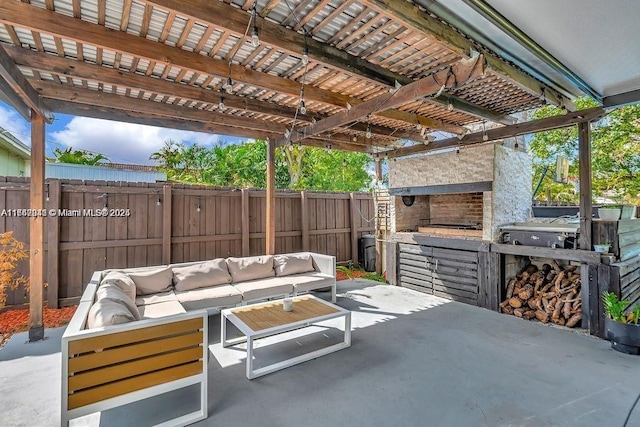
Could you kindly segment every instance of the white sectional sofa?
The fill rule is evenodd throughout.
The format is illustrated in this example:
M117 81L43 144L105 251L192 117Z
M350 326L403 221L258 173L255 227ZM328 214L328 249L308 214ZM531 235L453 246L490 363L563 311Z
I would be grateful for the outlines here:
M253 301L296 294L330 287L332 303L336 301L336 257L307 252L280 255L222 259L158 266L95 272L62 339L62 424L66 426L70 419L117 406L194 384L201 384L201 409L193 413L178 416L165 425L186 425L207 417L207 360L208 356L207 315L218 308L247 304Z

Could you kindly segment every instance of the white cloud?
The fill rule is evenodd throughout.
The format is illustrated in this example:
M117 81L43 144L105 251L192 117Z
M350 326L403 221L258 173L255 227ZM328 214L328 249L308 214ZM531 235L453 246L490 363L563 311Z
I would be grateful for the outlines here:
M30 136L30 124L11 108L7 107L3 104L0 104L0 126L11 133L23 143L29 146L31 145Z
M152 164L148 157L154 152L158 151L166 140L171 139L178 142L193 143L208 146L212 145L219 141L224 141L229 139L217 135L162 128L128 123L124 123L84 117L74 117L63 130L52 132L50 136L52 142L77 149L81 149L103 154L114 162L145 164Z

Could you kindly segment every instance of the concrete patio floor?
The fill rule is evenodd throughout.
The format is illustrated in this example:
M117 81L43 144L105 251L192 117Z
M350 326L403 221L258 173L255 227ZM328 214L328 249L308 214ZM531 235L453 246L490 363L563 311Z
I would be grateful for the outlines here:
M640 391L640 358L612 351L608 342L579 333L523 320L401 288L359 280L338 282L339 305L353 311L353 347L250 381L245 378L244 346L222 348L220 344L220 316L210 316L209 418L196 425L209 426L254 425L275 426L621 426ZM26 344L26 334L17 334L0 352L0 426L51 426L59 424L60 386L60 338L63 328L45 331L48 339L40 343ZM191 388L82 418L71 425L145 426L198 405L197 390ZM334 321L274 339L261 340L255 358L264 363L340 340L340 321ZM631 413L628 426L640 426L640 406Z

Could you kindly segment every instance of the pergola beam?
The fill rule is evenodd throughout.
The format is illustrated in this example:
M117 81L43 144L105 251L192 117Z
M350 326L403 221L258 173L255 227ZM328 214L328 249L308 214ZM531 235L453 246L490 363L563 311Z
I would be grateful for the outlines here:
M0 90L4 93L6 98L10 103L26 120L30 120L30 111L32 110L44 118L46 122L52 123L53 119L53 115L44 108L36 91L29 84L26 79L6 52L4 46L0 45Z
M608 114L602 107L595 107L590 109L567 113L566 115L555 116L488 130L485 132L478 132L467 135L460 139L456 137L435 141L427 145L416 145L381 152L378 154L388 156L389 158L400 157L453 147L460 147L509 138L566 127L584 122L592 122ZM485 142L485 134L487 138Z
M78 78L98 83L148 92L163 96L167 96L212 104L217 104L220 99L220 94L210 90L133 73L121 71L40 52L14 47L7 47L7 52L17 65L28 67L34 70L55 73L63 77ZM294 119L297 109L270 102L229 94L223 94L225 106L230 108L248 111L258 114L265 114L288 119ZM371 126L371 130L374 135L391 136L420 142L422 138L419 132L409 131L398 131L381 126ZM307 123L327 117L326 114L314 113L303 115L298 112L297 121ZM366 124L357 124L350 129L366 132Z
M303 46L307 45L309 58L325 66L338 69L364 78L373 83L382 84L388 87L393 87L396 81L404 85L412 83L413 79L351 54L345 51L319 41L266 19L260 14L256 19L261 42L296 56L302 56ZM219 1L195 0L144 0L147 4L158 6L167 10L175 10L191 18L203 20L218 27L233 32L239 37L243 36L249 17L247 13L240 9ZM500 123L504 123L509 120L503 115L476 105L471 104L456 96L448 96L454 101L457 109L474 116ZM444 105L448 105L448 99L434 99L433 101ZM265 9L268 15L268 5Z
M349 110L335 114L314 124L309 125L296 132L289 138L282 138L277 145L283 145L289 142L294 143L306 138L362 119L381 111L414 101L421 98L435 94L444 86L446 87L453 83L461 84L467 81L480 76L484 73L484 57L481 55L472 60L464 60L455 64L449 69L443 70L435 74L400 88L395 93L382 95L371 100L353 107Z
M176 66L184 70L190 70L197 73L225 77L231 72L234 81L296 97L300 94L300 84L292 80L256 71L237 64L232 64L230 68L227 61L212 58L123 32L111 30L102 26L77 19L19 2L0 2L0 22L25 28L39 32L141 58L158 63ZM305 99L345 108L347 104L356 105L362 103L362 100L312 86L305 86ZM427 127L460 134L464 128L421 116L420 121ZM391 110L377 114L388 119L410 122L416 122L416 115L398 110Z
M406 26L419 30L426 38L443 43L465 58L469 57L472 51L478 51L478 46L447 24L427 13L421 11L413 4L404 0L361 0L362 4L388 16ZM570 111L575 111L576 107L570 100L560 94L555 90L545 85L527 74L488 52L480 52L486 55L487 67L498 75L509 79L520 88L540 97L544 97L547 102L559 106L563 106Z
M147 112L138 112L127 108L128 103L120 102L114 107L97 104L85 104L67 100L44 98L44 102L50 110L59 113L115 121L198 132L254 139L264 139L269 138L275 140L281 136L281 132L274 132L265 128L261 128L256 124L253 129L223 125L209 122L197 121L160 116ZM335 136L329 137L320 136L300 142L305 145L320 147L332 146L332 148L349 151L372 153L373 149L371 145L366 145L354 143L346 136Z

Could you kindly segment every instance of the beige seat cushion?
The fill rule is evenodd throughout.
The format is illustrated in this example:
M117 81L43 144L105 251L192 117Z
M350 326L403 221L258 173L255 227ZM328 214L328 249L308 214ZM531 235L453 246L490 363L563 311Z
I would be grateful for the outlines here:
M274 256L274 264L275 274L278 276L284 276L315 271L314 268L312 259L310 254L292 254L290 255L278 255Z
M275 275L273 259L272 254L263 256L236 258L233 257L227 258L227 263L230 274L231 274L233 283L242 282L249 280L271 277Z
M269 298L272 297L280 297L285 294L289 294L293 292L293 286L287 277L275 277L271 278L259 279L238 283L234 283L233 286L242 293L243 300L246 301Z
M176 291L186 291L194 289L207 287L231 283L232 279L227 266L226 260L222 258L218 258L210 261L183 267L173 267L173 280Z
M186 311L181 304L177 301L166 301L164 302L141 306L139 308L141 314L144 319L157 318L164 317L176 314L186 313Z
M127 323L130 322L135 321L135 317L127 307L127 306L120 302L109 299L100 299L93 304L89 312L87 320L87 325L89 329Z
M135 302L137 306L147 305L165 302L170 301L178 301L178 300L173 290L168 292L166 292L155 294L144 295L136 297Z
M136 286L134 281L125 273L121 271L110 271L103 279L101 282L101 285L108 284L114 284L120 288L132 301L136 299Z
M171 267L161 267L158 268L135 272L129 272L127 273L135 283L137 295L146 295L170 291L173 284L173 273Z
M96 300L109 299L124 304L134 316L135 320L140 320L141 316L133 300L132 300L122 291L120 287L112 283L108 283L99 286L96 292Z
M231 306L239 304L243 298L241 294L233 285L219 285L213 287L205 288L201 288L183 292L176 292L176 296L185 309L190 310L205 309L214 307Z
M315 289L323 288L331 286L335 283L335 278L329 275L316 272L287 276L286 278L294 287L297 292L306 292Z

